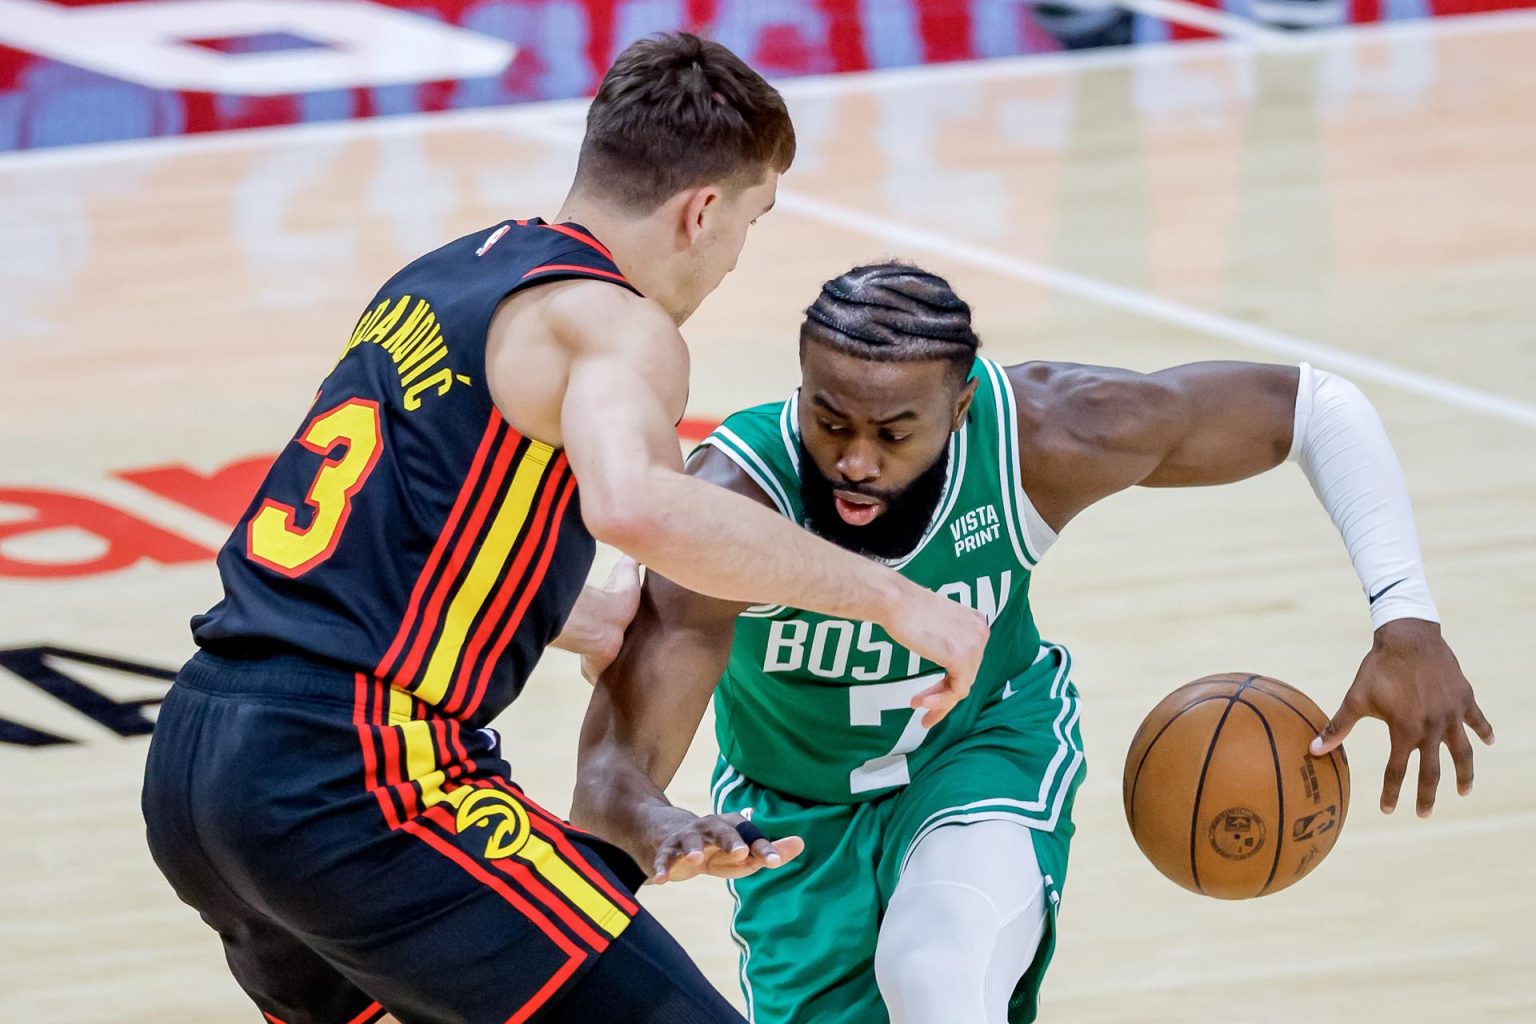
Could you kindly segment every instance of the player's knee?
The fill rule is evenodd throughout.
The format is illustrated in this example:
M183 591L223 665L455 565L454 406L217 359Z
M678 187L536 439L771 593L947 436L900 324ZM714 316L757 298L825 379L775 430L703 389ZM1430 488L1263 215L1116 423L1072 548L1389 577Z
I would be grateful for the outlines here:
M957 883L930 883L899 890L892 899L881 927L875 958L876 981L894 1021L969 1021L958 1005L981 993L991 958L991 945L1003 923L992 901L977 889Z

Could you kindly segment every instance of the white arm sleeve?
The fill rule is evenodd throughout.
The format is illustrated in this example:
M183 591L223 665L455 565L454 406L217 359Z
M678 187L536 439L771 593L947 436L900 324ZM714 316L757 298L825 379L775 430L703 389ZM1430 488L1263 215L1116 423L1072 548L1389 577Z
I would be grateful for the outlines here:
M1439 614L1429 590L1406 483L1398 460L1375 408L1355 385L1335 375L1301 363L1290 460L1299 464L1344 540L1357 575L1368 598L1373 629L1395 619L1410 618L1439 622Z

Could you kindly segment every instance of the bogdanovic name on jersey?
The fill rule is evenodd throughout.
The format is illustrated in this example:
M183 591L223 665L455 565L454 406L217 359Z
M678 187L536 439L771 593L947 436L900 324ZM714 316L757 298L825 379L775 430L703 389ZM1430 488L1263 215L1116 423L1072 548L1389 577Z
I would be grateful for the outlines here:
M906 664L904 675L913 676L921 670L921 659L915 654L894 644L873 622L823 618L813 622L803 618L774 619L769 626L762 666L765 673L799 673L804 671L827 680L849 678L863 683L891 678L893 665ZM983 614L989 625L995 624L1012 594L1013 570L1005 569L999 576L982 576L972 581L955 581L936 587L938 593Z

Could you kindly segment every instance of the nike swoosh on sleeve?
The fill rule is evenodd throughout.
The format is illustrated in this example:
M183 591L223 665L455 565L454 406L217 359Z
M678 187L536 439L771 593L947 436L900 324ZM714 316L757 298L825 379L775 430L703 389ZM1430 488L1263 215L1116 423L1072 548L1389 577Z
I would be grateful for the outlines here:
M1368 600L1368 604L1373 604L1381 597L1400 584L1407 581L1407 578L1402 578L1384 587L1374 594L1369 595Z

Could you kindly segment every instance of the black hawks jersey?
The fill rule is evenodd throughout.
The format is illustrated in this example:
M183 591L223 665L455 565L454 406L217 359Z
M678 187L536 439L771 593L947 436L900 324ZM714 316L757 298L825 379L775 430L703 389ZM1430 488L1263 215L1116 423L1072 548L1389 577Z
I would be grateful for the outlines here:
M507 222L459 239L411 263L387 282L363 314L297 434L277 459L217 561L225 598L191 623L196 643L211 652L244 657L294 652L379 678L451 716L482 725L515 699L546 645L558 634L585 581L595 546L581 520L576 482L563 451L518 435L494 407L485 376L485 345L492 316L503 299L520 289L561 279L594 278L629 287L604 246L576 224L549 224L536 220Z

